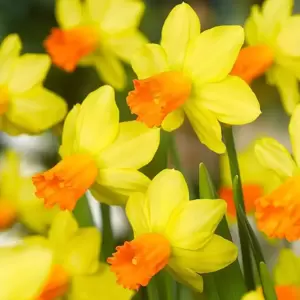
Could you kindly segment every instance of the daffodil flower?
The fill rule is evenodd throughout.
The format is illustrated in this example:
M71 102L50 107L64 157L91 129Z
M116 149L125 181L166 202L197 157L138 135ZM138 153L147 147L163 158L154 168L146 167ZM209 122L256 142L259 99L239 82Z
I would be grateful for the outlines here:
M0 176L0 230L6 229L12 226L15 222L19 222L23 224L31 230L41 233L45 233L52 221L57 211L56 209L46 209L40 199L35 196L34 191L34 186L32 183L31 177L25 177L21 175L20 168L20 157L15 152L7 151L1 163Z
M105 300L118 299L122 300L129 299L133 296L133 292L124 289L116 284L113 274L109 271L109 267L105 264L99 262L101 238L99 230L95 227L78 228L78 224L70 212L64 211L57 214L53 222L49 231L48 238L37 236L28 237L24 239L24 244L29 245L42 246L49 249L53 257L51 269L47 280L44 284L37 299L42 300L52 300L62 297L69 300L83 300L87 299L92 300L101 299ZM34 260L30 262L34 265Z
M258 228L270 237L279 238L285 238L290 241L296 240L300 238L300 217L299 213L300 209L300 190L299 186L300 178L299 172L300 162L300 133L299 129L300 123L300 105L297 105L292 115L289 126L289 130L292 146L293 158L285 147L275 140L271 138L263 138L257 141L255 147L256 156L263 167L276 173L280 177L281 181L280 186L267 195L260 198L256 201L256 216Z
M296 287L292 286L277 286L275 287L277 298L279 300L288 300L286 299L293 300L298 300L300 297L300 289ZM261 287L256 291L252 291L243 296L242 300L265 300Z
M228 75L232 68L244 40L244 32L241 26L220 26L205 31L200 34L200 21L194 10L186 2L176 6L170 13L163 26L161 44L147 44L137 51L131 61L133 69L138 76L138 80L134 80L134 90L129 93L127 101L132 113L137 115L137 119L150 127L161 127L169 132L182 125L186 114L201 142L217 153L225 152L225 146L222 141L220 122L233 125L245 124L253 121L259 116L260 112L259 104L254 94L244 81L237 77Z
M280 178L273 172L265 168L261 165L256 157L254 149L254 144L252 143L244 150L238 153L238 160L240 169L245 208L247 214L252 214L255 209L255 202L257 199L270 192L280 184ZM227 214L229 221L236 221L236 211L233 198L233 193L231 177L228 156L229 155L225 154L220 156L220 180L221 182L219 192L219 196L227 202Z
M215 229L226 211L226 203L222 200L199 200L189 201L188 187L182 174L175 170L163 170L151 182L146 193L136 193L131 195L126 206L126 213L134 232L134 240L126 241L124 245L117 247L117 251L108 261L111 265L111 269L116 275L119 284L129 289L137 289L141 286L146 286L152 277L161 270L165 268L179 281L189 285L199 291L203 289L203 278L197 273L204 273L213 272L223 268L233 262L237 257L237 249L235 245L219 236L214 234Z
M0 293L0 299L11 300L20 300L37 299L37 298L46 282L51 271L51 267L53 262L53 256L51 250L41 245L20 245L18 246L0 248L0 266L1 270L0 275L1 286Z
M62 135L62 144L60 148L62 159L58 164L48 171L35 175L33 181L36 187L36 195L44 200L46 206L50 207L57 204L63 209L73 210L78 199L90 188L93 195L100 201L109 204L124 204L132 191L145 191L150 181L148 177L137 170L151 161L159 145L160 135L159 129L149 129L143 124L133 121L119 123L119 111L115 102L113 87L104 86L88 95L81 105L76 104L66 117Z
M20 56L21 47L22 47L19 37L15 34L11 34L5 38L0 46L0 130L12 135L17 135L22 133L35 134L40 133L63 120L67 111L67 106L63 99L49 90L43 87L42 83L45 78L50 66L50 59L48 55L42 54L25 54Z
M124 88L126 81L126 75L120 59L128 63L136 49L146 42L146 38L141 33L138 29L139 23L144 11L144 3L140 0L88 0L84 1L76 0L56 0L56 18L60 28L54 28L45 41L44 45L51 57L54 64L68 72L72 72L78 64L94 66L102 80L118 89Z
M239 76L249 83L254 79L266 73L268 83L277 86L285 111L290 115L300 99L298 87L298 81L300 78L300 49L299 44L300 40L300 36L297 32L300 25L300 19L299 15L292 16L293 4L294 0L265 0L261 8L257 5L252 6L250 15L245 24L245 35L248 46L242 49L231 74Z

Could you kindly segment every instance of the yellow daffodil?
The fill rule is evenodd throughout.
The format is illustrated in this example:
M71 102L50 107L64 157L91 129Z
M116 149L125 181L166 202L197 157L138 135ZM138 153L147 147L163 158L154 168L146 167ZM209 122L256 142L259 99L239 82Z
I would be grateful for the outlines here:
M53 256L53 262L50 275L40 291L39 300L52 300L62 297L69 300L94 300L98 299L109 300L113 299L128 300L133 296L132 292L122 288L116 284L113 274L109 271L109 267L105 264L99 262L101 237L99 230L95 227L78 228L78 224L70 212L64 211L57 214L49 231L48 238L37 236L29 237L24 239L25 244L32 245L40 245L49 249Z
M290 286L276 286L276 290L277 300L296 300L300 299L300 289L296 288L298 287ZM261 288L260 288L256 291L252 291L243 296L242 300L263 300L265 299Z
M119 123L119 111L115 103L114 90L109 86L104 86L88 95L81 105L77 104L70 112L66 118L62 135L62 144L60 148L62 160L50 170L32 177L37 190L36 195L44 199L46 207L57 204L63 209L73 209L78 199L90 188L97 200L111 204L124 204L132 191L145 191L150 181L145 175L137 170L151 161L159 145L160 135L159 129L149 129L144 124L134 121Z
M51 63L48 55L42 54L25 54L20 56L21 47L22 47L19 37L15 34L11 34L5 38L0 47L0 130L13 135L24 133L33 134L39 133L62 121L67 111L67 106L63 99L54 93L47 89L42 85Z
M51 250L40 245L21 245L13 247L0 248L0 270L1 268L0 277L1 286L0 293L0 299L7 300L33 300L37 298L46 282L51 270L53 260L53 256Z
M286 148L274 139L270 138L263 138L257 141L255 147L256 156L263 167L276 173L281 179L281 185L266 196L259 198L256 202L256 216L258 228L270 237L279 238L285 238L290 241L296 240L300 238L300 192L299 183L300 177L299 173L300 161L300 133L299 129L300 123L300 105L297 105L292 115L291 120L289 125L289 129L293 152L293 158Z
M280 184L280 180L275 173L264 168L259 162L256 157L254 149L254 144L252 143L244 150L238 153L238 160L240 168L246 213L250 214L254 212L255 204L255 200L266 194L267 194ZM228 157L226 153L220 157L220 175L221 183L219 191L219 196L227 202L227 214L230 221L236 221L236 212L233 197L233 192Z
M213 272L223 268L233 262L237 257L237 249L235 245L219 236L214 234L215 229L226 211L226 203L222 200L199 200L189 201L188 187L182 174L175 170L163 170L151 182L146 193L136 193L131 195L126 206L126 213L134 232L134 239L117 248L117 252L108 261L111 265L111 270L116 273L118 283L128 289L137 289L141 286L146 286L152 277L161 270L165 268L179 281L192 287L199 291L203 289L203 278L197 273L204 273Z
M9 151L5 155L1 164L0 175L0 230L7 229L14 223L17 221L25 225L30 229L36 232L45 233L51 223L54 216L58 211L55 209L46 209L40 199L35 196L34 191L34 186L32 183L31 177L23 177L20 172L20 158L16 153Z
M144 11L144 4L142 0L88 0L84 1L76 0L56 0L56 17L60 28L54 28L44 43L46 49L52 58L53 63L66 71L71 72L75 69L78 64L94 66L102 80L118 89L124 88L126 81L126 75L120 59L128 63L136 49L146 42L145 38L138 29L139 23Z
M250 15L245 24L245 35L248 46L242 49L231 74L239 76L249 83L254 79L265 73L269 84L277 86L285 110L288 114L292 113L295 106L300 100L298 85L298 81L300 78L300 53L298 29L300 25L300 15L296 15L292 16L293 4L294 0L265 0L261 8L257 5L253 6Z
M167 131L171 131L179 127L183 122L185 112L201 142L217 153L221 153L226 150L221 138L221 127L219 122L236 125L249 123L256 119L260 113L259 104L254 94L244 81L237 77L228 75L236 59L244 40L244 32L241 26L220 26L205 31L200 34L200 21L194 10L186 2L176 6L170 13L163 26L161 44L146 44L135 54L131 62L138 79L134 81L134 90L128 94L127 101L132 113L138 116L137 120L141 121L149 127L160 126Z

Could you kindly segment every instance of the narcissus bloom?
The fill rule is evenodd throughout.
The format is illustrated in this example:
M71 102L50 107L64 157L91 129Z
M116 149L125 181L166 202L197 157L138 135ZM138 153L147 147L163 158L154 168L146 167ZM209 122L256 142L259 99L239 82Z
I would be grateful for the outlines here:
M298 33L298 29L300 25L300 19L299 15L291 16L293 8L293 0L265 0L261 8L257 5L253 6L250 15L245 24L245 35L248 46L242 49L231 74L239 76L249 83L254 79L266 73L268 83L277 87L285 110L288 114L292 113L295 106L300 100L298 85L298 81L300 78L300 49L299 45L300 37Z
M134 90L129 93L127 101L132 113L137 115L137 119L150 127L161 127L167 131L171 131L181 126L184 120L184 114L186 114L201 142L217 153L221 153L226 150L221 138L221 127L219 122L235 125L250 123L260 115L260 107L255 95L246 83L238 77L228 75L232 68L244 40L244 32L241 26L220 26L207 30L200 34L200 21L194 10L185 2L172 9L163 26L161 44L147 44L137 51L131 61L133 68L139 79L134 81Z
M51 270L53 259L52 251L42 245L19 245L21 246L0 248L0 266L1 270L0 275L1 286L0 293L0 299L11 300L20 300L37 299L37 298L46 282Z
M126 288L136 290L141 286L146 286L152 277L161 270L165 268L179 281L192 287L199 291L203 289L203 278L197 273L204 273L213 272L223 268L233 262L237 257L237 249L235 245L219 236L214 234L215 229L226 211L226 203L222 200L199 200L189 201L188 188L183 176L180 172L173 170L163 170L151 182L146 193L138 193L132 194L127 203L126 208L127 215L134 232L134 239L117 248L117 252L107 260L111 265L111 269L116 275L118 283Z
M242 181L245 207L247 214L253 214L255 207L255 201L263 195L268 193L280 184L280 180L277 175L262 166L257 159L254 150L254 144L251 144L244 150L238 153L238 159ZM228 157L226 153L220 157L220 170L221 186L219 190L219 196L227 202L227 215L230 221L236 221L236 211L233 198L233 192Z
M121 60L129 62L135 50L141 45L147 41L138 29L139 23L144 11L144 3L140 0L125 0L121 1L115 0L88 0L84 1L76 0L56 0L56 17L60 28L53 28L51 33L46 39L44 44L46 49L50 55L54 64L68 72L72 72L78 64L83 65L91 65L95 67L97 72L104 82L113 85L116 89L121 89L125 86L126 80L126 75Z
M45 233L51 223L53 218L58 211L55 209L47 210L41 202L40 199L35 196L34 191L34 186L32 183L31 177L23 177L20 170L20 157L14 152L9 151L5 153L3 160L1 161L0 176L0 230L4 230L12 226L15 222L19 222L36 232Z
M159 145L160 135L159 129L149 129L144 124L134 121L119 123L119 111L115 102L113 87L104 86L88 95L81 105L77 104L66 117L62 135L62 144L60 148L61 161L51 169L43 173L38 174L33 177L33 181L36 187L36 194L39 198L43 198L46 206L50 207L57 204L63 209L73 210L78 199L90 188L97 200L111 204L125 204L129 193L136 191L145 191L150 181L148 177L137 170L151 161Z
M49 232L48 238L36 236L25 238L24 243L30 245L41 245L48 248L51 252L53 256L53 261L50 273L39 294L38 300L53 300L62 297L69 300L82 300L89 299L93 300L100 299L109 300L113 299L128 300L133 296L132 292L124 289L117 285L113 275L106 264L99 263L101 236L99 230L95 227L78 228L78 225L70 212L67 211L63 212L59 212L55 218Z
M289 129L293 152L293 158L285 147L275 140L271 138L263 138L257 141L255 148L256 154L259 161L264 167L276 173L281 179L282 184L269 194L260 198L256 202L256 216L258 228L270 237L279 238L285 238L290 241L296 240L300 238L300 190L299 186L300 180L299 170L300 164L300 133L299 129L300 123L300 105L297 105L292 115L291 120L289 125Z
M300 299L300 289L296 287L292 286L276 286L276 291L277 299L280 300L296 300ZM256 291L254 291L250 292L241 299L243 300L263 300L265 299L261 288L260 288Z
M11 34L5 38L0 46L0 130L12 135L17 135L22 133L35 134L39 133L62 121L67 111L67 106L63 99L49 90L43 87L42 83L45 78L50 66L50 59L48 55L42 54L25 54L20 56L21 47L22 47L19 37L15 34Z

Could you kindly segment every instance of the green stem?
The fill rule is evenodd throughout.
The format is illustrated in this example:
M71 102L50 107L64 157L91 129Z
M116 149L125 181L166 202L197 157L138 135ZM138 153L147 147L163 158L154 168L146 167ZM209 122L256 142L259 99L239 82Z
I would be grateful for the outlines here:
M172 163L176 169L182 172L183 169L182 166L180 159L180 156L177 147L176 142L176 138L174 133L170 133L169 142L169 151Z
M232 127L227 125L223 127L223 134L225 141L229 162L232 181L233 185L237 175L236 187L237 187L234 191L234 200L237 211L239 205L245 214L245 210L244 199L241 180L239 167L233 134ZM247 236L243 234L242 224L238 218L238 227L241 247L244 275L248 290L255 290L255 282L253 270L252 265L252 261L249 242Z
M86 195L83 195L78 201L74 210L73 209L73 214L77 221L80 227L86 227L93 226L94 224L93 218L89 204Z
M147 286L147 292L148 300L159 300L159 296L156 284L155 285L155 281L153 277L152 279Z
M110 206L102 203L100 209L101 210L102 224L103 237L102 242L102 250L101 252L102 258L105 262L107 258L111 256L114 250L114 240L112 228L111 224L110 211Z

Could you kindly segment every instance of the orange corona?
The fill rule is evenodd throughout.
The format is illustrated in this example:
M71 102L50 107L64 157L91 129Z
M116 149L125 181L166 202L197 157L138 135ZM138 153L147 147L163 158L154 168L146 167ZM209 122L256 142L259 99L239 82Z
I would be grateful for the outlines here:
M54 64L68 72L72 72L76 67L79 61L84 57L92 53L96 49L98 42L98 38L97 34L93 28L87 27L80 27L64 30L57 28L53 28L50 35L47 38L44 43L44 45L52 60Z
M0 230L9 228L15 222L17 217L17 213L16 209L14 205L8 202L0 200Z
M4 114L7 111L9 102L9 97L7 88L2 86L1 88L0 86L0 116Z
M271 66L274 60L274 55L272 51L268 46L262 45L258 45L256 46L250 46L246 47L241 50L234 66L230 74L233 75L238 76L250 84L253 80L264 74Z
M108 258L108 262L111 264L111 270L116 274L118 283L124 287L129 289L138 290L140 286L146 286L149 282L151 278L167 265L171 252L170 244L164 236L154 233L150 233L139 236L131 242L127 242L122 246L117 247L117 252L113 254L113 257Z
M174 71L164 72L142 80L134 80L134 90L130 92L127 98L127 103L132 113L138 115L137 120L143 122L149 127L160 126L165 117L171 112L183 105L190 95L191 91L191 82L182 72Z
M78 200L95 181L98 171L96 163L91 155L83 154L76 154L65 158L50 170L33 176L33 182L36 188L36 196L44 199L45 207L51 207L57 204L63 209L73 210Z

